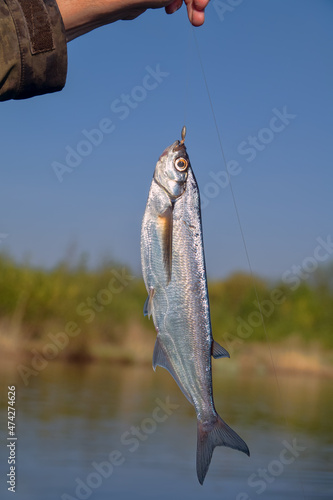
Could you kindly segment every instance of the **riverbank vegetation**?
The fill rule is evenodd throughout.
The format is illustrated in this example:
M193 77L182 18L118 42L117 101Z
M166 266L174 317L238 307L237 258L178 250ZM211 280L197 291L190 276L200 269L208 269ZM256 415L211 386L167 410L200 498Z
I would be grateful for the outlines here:
M141 277L134 277L129 269L110 262L105 262L95 269L88 268L83 258L73 265L63 262L49 270L18 263L8 255L1 254L0 261L0 346L2 354L20 354L34 356L39 353L45 357L70 360L111 359L115 358L130 362L140 361L151 362L152 351L156 334L151 320L144 318L142 313L146 292ZM268 341L271 345L292 342L308 352L314 349L333 352L333 263L315 271L305 279L298 279L273 283L244 273L236 273L221 281L209 281L209 289L214 337L234 355ZM264 326L258 304L256 292L260 300Z

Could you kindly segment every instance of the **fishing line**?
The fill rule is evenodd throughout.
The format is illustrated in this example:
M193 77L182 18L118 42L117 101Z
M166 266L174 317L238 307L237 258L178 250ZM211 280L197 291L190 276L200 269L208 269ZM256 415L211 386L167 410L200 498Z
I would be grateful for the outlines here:
M254 277L253 270L245 237L236 199L231 181L231 177L227 168L227 163L221 137L219 130L212 100L200 51L199 46L193 25L192 24L191 28L204 82L213 119L217 135L223 161L228 180L233 203L243 244L247 262L250 273L253 288L258 306L261 321L265 336L275 380L280 400L282 404L283 412L283 417L285 424L286 430L289 428L285 405L283 401L282 393L274 361L270 343L263 314L258 292ZM305 493L301 479L298 476L298 481L300 485L304 500L305 498ZM287 432L291 435L290 431Z
M185 79L184 98L183 103L184 101L184 119L183 124L186 125L187 119L188 108L189 98L189 92L190 70L190 57L186 57L185 60L186 60ZM189 27L188 31L187 42L187 46L186 53L189 54L190 52L191 34L191 30Z
M242 225L238 208L231 180L231 177L227 168L227 163L221 137L219 130L212 100L210 93L204 68L201 56L197 39L193 28L192 26L192 31L195 43L199 61L208 98L218 139L223 161L227 175L233 203L244 249L251 277L252 283L256 298L267 342L269 343L267 332L257 289L254 278L254 275L250 258ZM270 356L275 375L277 377L271 350L269 345ZM278 379L277 384L279 388Z

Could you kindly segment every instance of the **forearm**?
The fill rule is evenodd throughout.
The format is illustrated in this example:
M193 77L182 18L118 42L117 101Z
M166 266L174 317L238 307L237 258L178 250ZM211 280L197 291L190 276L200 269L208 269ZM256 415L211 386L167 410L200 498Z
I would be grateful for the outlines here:
M58 5L66 30L67 42L90 31L101 26L114 22L121 19L132 19L143 13L146 7L143 7L143 3L138 0L93 0L57 0ZM161 6L162 1L156 2L156 6ZM149 7L155 7L154 3L149 2Z
M64 24L68 41L77 36L79 36L80 32L85 32L87 26L93 22L96 22L96 18L99 16L98 9L95 1L92 6L92 2L88 0L57 0L58 5ZM73 34L77 33L77 35Z

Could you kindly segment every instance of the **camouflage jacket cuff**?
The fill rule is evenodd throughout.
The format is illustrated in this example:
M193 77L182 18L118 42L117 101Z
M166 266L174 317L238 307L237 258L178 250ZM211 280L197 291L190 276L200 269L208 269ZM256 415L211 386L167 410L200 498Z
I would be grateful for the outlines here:
M0 85L0 100L13 99L22 99L61 90L65 84L67 72L67 49L65 28L57 5L55 0L4 0L5 4L0 6L0 31L2 40L6 40L0 52L0 62L2 67ZM3 13L8 15L3 17Z

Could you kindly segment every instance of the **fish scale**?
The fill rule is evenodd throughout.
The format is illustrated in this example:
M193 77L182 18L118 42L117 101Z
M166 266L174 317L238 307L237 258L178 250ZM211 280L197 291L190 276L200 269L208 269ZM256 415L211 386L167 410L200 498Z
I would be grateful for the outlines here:
M152 317L157 332L157 336L153 357L153 369L158 365L167 369L171 374L190 403L194 406L197 417L197 473L199 482L203 484L211 459L214 448L220 445L240 450L249 455L249 451L245 442L220 418L215 409L212 388L211 356L218 357L230 357L226 350L213 340L211 324L202 231L199 190L184 143L185 133L183 128L181 141L176 141L163 152L156 165L142 224L141 237L141 256L143 276L148 295L144 308L144 313Z

